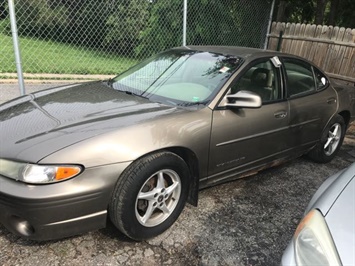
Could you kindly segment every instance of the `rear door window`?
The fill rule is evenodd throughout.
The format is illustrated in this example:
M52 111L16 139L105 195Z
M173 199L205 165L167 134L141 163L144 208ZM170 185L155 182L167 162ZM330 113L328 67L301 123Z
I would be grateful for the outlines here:
M311 65L307 63L300 60L288 58L284 60L284 66L286 74L287 92L289 97L301 96L305 94L311 93L316 91L316 82L315 82L313 70Z

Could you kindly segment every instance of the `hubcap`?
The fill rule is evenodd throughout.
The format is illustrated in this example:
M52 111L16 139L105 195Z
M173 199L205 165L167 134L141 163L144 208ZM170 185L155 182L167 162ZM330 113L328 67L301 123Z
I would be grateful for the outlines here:
M161 170L150 176L141 188L137 196L135 207L136 218L143 226L150 227L156 226L162 223L169 217L176 207L181 194L181 181L179 175L175 171L168 169Z
M339 144L342 132L341 131L341 126L339 123L335 123L330 129L328 133L328 137L326 142L324 146L324 150L326 155L329 156L333 154L337 148Z

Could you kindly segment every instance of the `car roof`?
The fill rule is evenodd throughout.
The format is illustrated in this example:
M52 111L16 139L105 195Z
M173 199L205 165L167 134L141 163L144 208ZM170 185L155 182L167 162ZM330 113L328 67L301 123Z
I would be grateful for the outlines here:
M205 46L191 45L187 46L176 47L172 49L182 49L198 51L217 53L215 54L230 55L240 57L249 62L259 58L266 57L278 56L283 57L294 58L303 61L312 65L322 72L325 76L326 74L319 67L312 62L302 57L295 55L271 50L255 48L236 46Z
M196 46L190 45L192 46L188 46L178 47L181 49L195 50L199 51L216 53L221 54L228 55L232 55L245 58L255 58L263 56L282 55L286 55L286 54L275 51L268 50L262 49L245 47L233 46Z

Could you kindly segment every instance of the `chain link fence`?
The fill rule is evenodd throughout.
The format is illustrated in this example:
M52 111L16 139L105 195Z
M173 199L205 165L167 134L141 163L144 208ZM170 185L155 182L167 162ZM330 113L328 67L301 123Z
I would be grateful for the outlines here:
M126 69L140 60L165 49L183 45L183 24L184 0L16 0L15 5L16 15L23 69L24 73L37 73L40 77L43 73L74 74L103 74L114 75ZM187 45L233 45L255 47L264 47L272 1L262 0L190 0L187 2L186 41ZM7 1L3 0L0 5L0 78L6 78L7 73L16 73L8 6Z

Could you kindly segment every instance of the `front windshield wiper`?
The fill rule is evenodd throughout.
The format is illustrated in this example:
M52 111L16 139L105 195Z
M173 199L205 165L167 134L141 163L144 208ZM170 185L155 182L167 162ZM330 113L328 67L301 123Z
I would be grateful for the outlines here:
M126 94L140 97L140 98L149 99L148 97L141 95L143 94L138 94L131 91L125 90L127 91L122 90L118 90L121 92L126 93Z
M111 78L109 79L105 81L104 81L108 86L112 87L112 85L114 81L114 80L115 79Z
M106 80L101 80L101 82L107 86L111 87L112 89L113 85L112 87L113 81L113 79L110 79Z
M176 104L179 106L187 107L192 106L205 105L210 101L200 101L196 102L187 102Z
M114 79L111 79L107 81L107 84L112 88L117 91L125 93L129 95L137 96L141 98L148 99L150 98L145 96L144 95L143 97L144 93L137 93L133 92L134 90L134 89L128 86L121 84L117 84Z

